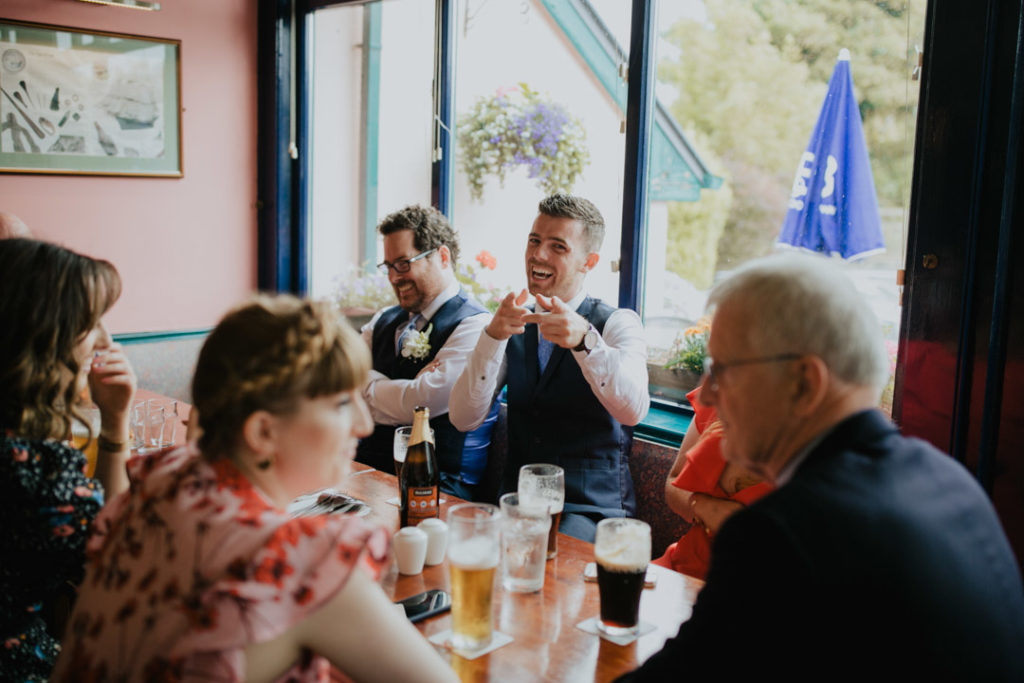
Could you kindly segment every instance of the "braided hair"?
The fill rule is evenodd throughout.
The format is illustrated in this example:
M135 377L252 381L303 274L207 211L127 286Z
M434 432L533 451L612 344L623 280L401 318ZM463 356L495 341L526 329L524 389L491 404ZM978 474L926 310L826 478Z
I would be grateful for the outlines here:
M365 381L372 363L366 345L338 311L329 302L302 300L290 295L260 295L226 315L205 341L199 356L192 386L193 401L198 412L201 431L198 445L206 458L213 460L229 455L237 446L245 420L256 411L265 410L276 415L286 415L298 409L300 401L359 388Z

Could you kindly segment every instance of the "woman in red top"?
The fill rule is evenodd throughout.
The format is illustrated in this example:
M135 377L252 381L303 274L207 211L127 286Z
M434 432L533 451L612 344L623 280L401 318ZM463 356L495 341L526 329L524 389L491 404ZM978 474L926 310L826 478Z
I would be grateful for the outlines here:
M729 516L771 491L773 487L748 471L724 460L721 453L722 428L714 408L701 403L698 398L699 386L687 395L695 413L666 481L666 500L670 508L692 523L690 529L660 557L652 563L701 579L705 577L710 560L711 542L714 535Z

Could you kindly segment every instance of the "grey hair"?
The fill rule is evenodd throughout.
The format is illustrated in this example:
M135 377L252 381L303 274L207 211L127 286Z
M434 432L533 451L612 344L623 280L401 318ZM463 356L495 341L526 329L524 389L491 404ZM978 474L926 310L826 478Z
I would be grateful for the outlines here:
M566 194L553 194L541 200L538 207L539 213L556 218L567 218L579 221L583 227L583 237L588 253L597 253L601 248L605 232L605 223L602 215L593 203L582 197Z
M776 353L797 353L813 355L821 359L833 374L847 383L881 389L888 378L888 362L880 325L877 319L849 278L825 258L798 254L779 254L748 262L730 277L713 288L708 300L708 309L735 304L749 321L747 336L749 347L763 350L766 355Z

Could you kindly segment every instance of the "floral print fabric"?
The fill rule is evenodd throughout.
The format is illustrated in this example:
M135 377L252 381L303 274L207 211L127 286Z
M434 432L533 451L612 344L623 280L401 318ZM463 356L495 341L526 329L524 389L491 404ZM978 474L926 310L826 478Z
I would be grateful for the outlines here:
M209 463L187 446L130 461L131 490L114 501L100 515L89 548L89 563L53 680L202 680L239 681L245 679L245 646L275 638L335 596L360 562L377 577L388 554L388 534L342 515L293 518L268 502L228 460ZM322 657L310 655L283 676L282 680L327 681L329 666Z
M80 451L60 442L22 439L9 433L0 437L0 599L0 680L47 681L60 648L43 619L44 610L57 595L74 593L71 586L82 579L88 530L103 504L103 489L95 480L85 476L86 459Z

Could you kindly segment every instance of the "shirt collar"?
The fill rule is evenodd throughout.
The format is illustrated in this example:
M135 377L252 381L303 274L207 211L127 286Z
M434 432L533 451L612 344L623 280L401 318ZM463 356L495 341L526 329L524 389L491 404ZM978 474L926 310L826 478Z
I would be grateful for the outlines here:
M429 321L445 303L460 292L460 285L458 280L453 278L451 283L422 310L420 314L425 321ZM414 318L416 313L410 313L410 319Z
M775 483L776 487L780 487L791 480L799 467L822 441L835 429L835 424L815 437L784 465L775 478Z
M581 287L579 291L570 301L566 302L569 309L575 312L587 297L587 293L585 289Z

